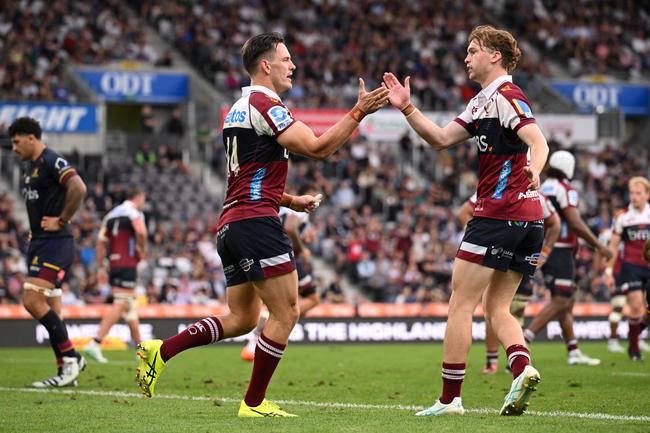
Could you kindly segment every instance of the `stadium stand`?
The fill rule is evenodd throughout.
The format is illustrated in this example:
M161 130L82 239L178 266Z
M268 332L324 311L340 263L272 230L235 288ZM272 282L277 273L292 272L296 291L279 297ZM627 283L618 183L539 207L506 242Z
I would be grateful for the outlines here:
M150 24L167 42L189 59L197 70L226 95L234 96L245 83L238 50L247 37L270 27L285 34L298 66L296 85L286 100L289 105L320 107L349 106L356 97L356 76L379 78L387 68L402 76L412 73L414 92L422 109L457 110L477 89L467 81L462 62L468 30L478 23L491 22L510 27L540 54L525 57L516 80L531 85L531 75L548 78L547 55L567 60L560 65L573 75L623 72L627 79L647 76L650 65L650 43L647 11L634 9L634 2L585 2L595 7L579 8L550 0L533 2L534 7L524 10L521 2L504 1L419 3L375 2L262 2L244 6L231 2L162 0L144 1L95 0L83 3L61 0L46 4L42 2L4 2L0 8L0 97L5 100L67 101L76 98L65 85L64 68L69 63L98 64L123 59L169 65L169 52L159 57L144 38L143 20ZM295 158L288 185L296 189L308 181L324 192L327 200L311 220L318 237L312 250L361 287L365 299L392 302L430 302L448 299L451 267L461 233L453 211L475 189L477 158L469 142L443 154L422 150L405 136L398 142L377 144L360 136L325 163ZM149 150L130 146L129 163L107 166L104 180L89 186L89 196L74 225L79 254L69 281L71 294L87 303L104 302L108 292L106 282L98 281L92 260L94 240L103 213L121 199L120 192L130 184L144 184L149 194L152 253L142 279L149 302L184 303L223 302L224 284L220 262L213 245L211 232L221 203L177 159L166 156L166 145L152 136ZM630 173L650 175L647 155L628 151L627 144L600 150L574 149L578 161L576 185L584 197L582 213L596 231L609 226L613 212L627 201L626 180ZM0 254L2 258L0 301L16 303L24 271L17 257L25 252L25 232L11 212L12 202L4 195L0 201ZM591 252L585 248L580 253L579 279L584 299L603 299L601 287L590 287ZM217 170L225 167L219 134L208 132L203 135L215 151L210 162ZM572 143L550 143L552 148L572 148ZM127 4L139 13L132 19ZM537 297L546 296L538 283ZM359 16L372 16L374 20L358 20Z

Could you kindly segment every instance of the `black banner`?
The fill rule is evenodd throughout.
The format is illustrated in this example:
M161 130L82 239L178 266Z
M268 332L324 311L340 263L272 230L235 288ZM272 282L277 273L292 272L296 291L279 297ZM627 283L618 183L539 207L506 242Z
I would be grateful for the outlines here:
M302 318L291 333L290 343L343 343L422 342L443 341L446 324L445 317L433 317L431 318L345 318L338 319L328 318ZM0 323L0 347L31 347L49 343L49 336L44 327L34 320L18 319L2 319ZM174 335L194 323L196 319L172 318L174 319L143 319L140 328L142 339L165 338ZM605 340L610 336L609 323L606 317L575 317L574 330L578 340ZM95 337L99 324L97 320L66 319L69 336L72 340L83 340ZM536 341L561 341L561 330L557 321L553 321L536 337ZM109 335L129 343L130 337L128 327L120 322L112 328ZM473 323L473 339L482 342L485 338L485 321L476 319ZM628 329L627 322L623 321L619 325L619 336L626 339ZM246 335L226 341L225 343L236 343L246 340Z

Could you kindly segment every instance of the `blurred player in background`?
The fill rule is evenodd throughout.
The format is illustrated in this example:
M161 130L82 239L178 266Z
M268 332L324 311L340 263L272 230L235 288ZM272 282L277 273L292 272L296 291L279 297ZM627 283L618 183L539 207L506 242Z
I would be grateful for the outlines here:
M614 288L608 287L610 298L611 311L608 317L610 328L610 336L608 339L608 351L614 353L625 353L626 349L620 344L618 336L618 328L619 324L624 317L624 308L627 303L627 295L622 292L621 284L615 284ZM594 253L592 286L601 283L606 285L608 277L605 273L608 260L604 259L598 251ZM602 230L599 234L598 239L602 244L609 245L612 235L612 227ZM618 278L621 266L620 254L620 245L619 250L615 254L615 260L612 272L615 282ZM623 211L619 211L614 214L614 220L620 215Z
M315 159L325 159L342 146L357 128L362 118L388 104L388 90L382 86L367 93L363 79L359 79L358 99L353 109L318 138L306 124L295 120L278 95L292 89L292 72L296 69L282 36L276 33L265 33L250 38L242 48L243 63L251 79L251 86L242 89L242 96L232 107L224 121L223 136L227 159L228 180L225 201L218 225L217 248L223 263L227 284L228 314L201 320L175 336L164 340L148 340L139 344L141 360L137 375L140 387L149 398L167 361L182 351L248 333L257 325L263 302L269 310L269 316L256 346L251 380L238 412L239 417L295 417L265 398L266 389L287 345L289 336L298 318L298 281L291 244L278 217L278 210L281 205L299 212L310 212L318 207L321 196L294 196L284 193L290 151Z
M85 360L75 349L68 336L66 326L61 316L61 284L74 259L74 242L69 224L82 202L86 192L85 184L76 171L61 155L50 149L41 141L42 129L37 121L28 117L20 117L9 126L8 134L11 139L13 151L24 161L22 192L25 198L31 233L31 237L27 256L28 276L24 284L23 304L27 311L47 329L57 363L57 374L45 380L34 382L32 386L38 388L76 386L79 374L86 366Z
M609 247L612 253L612 257L608 262L605 271L606 283L612 292L618 282L622 293L626 294L629 307L628 319L629 325L629 338L628 354L631 360L636 361L643 360L639 345L643 317L645 312L644 293L650 283L650 270L644 258L644 242L650 238L650 205L648 201L650 197L650 182L646 177L637 176L631 178L628 183L630 202L628 208L617 216L613 224L613 232L609 243ZM616 282L614 276L614 268L621 240L624 244L620 256L620 272Z
M566 151L556 151L549 159L548 177L542 185L541 191L553 204L558 211L561 219L561 232L553 250L542 269L546 286L551 291L552 299L533 320L524 332L527 342L531 343L535 337L547 324L551 320L557 317L561 327L568 354L568 365L586 365L595 366L602 362L598 359L589 357L579 349L573 326L573 315L572 310L575 303L575 255L578 245L578 236L584 239L604 257L608 260L613 256L610 250L600 242L582 219L578 210L578 192L570 185L569 180L574 176L575 160L572 154Z
M292 244L298 278L299 293L298 306L301 317L320 303L320 297L312 275L311 250L305 245L308 243L306 229L309 222L309 214L305 212L297 212L286 207L280 207L279 216L284 229ZM244 361L253 361L257 342L262 332L268 316L268 311L263 311L256 327L250 335L247 343L241 352L241 356ZM298 195L316 195L316 189L307 186L298 191Z
M138 263L146 258L147 229L143 212L146 197L144 190L134 186L127 194L127 198L124 202L113 209L104 217L99 231L96 249L96 256L98 272L106 274L105 259L108 258L109 273L108 278L112 289L113 299L113 305L108 314L103 317L96 335L82 352L97 362L104 363L109 362L103 355L100 347L103 339L107 336L111 328L120 318L124 319L130 330L132 341L137 345L140 341L139 322L135 291Z
M466 362L472 339L472 316L485 291L485 314L506 350L514 379L500 411L501 415L521 415L527 407L529 398L540 380L540 374L530 364L530 354L525 344L521 328L510 312L513 297L522 278L528 278L535 270L543 240L543 214L537 190L540 186L539 173L544 167L548 151L546 140L537 125L527 99L508 73L515 69L521 54L514 37L506 31L480 25L470 33L465 61L470 79L479 83L482 89L469 103L466 110L444 128L437 126L416 109L410 101L410 77L405 78L404 87L392 73L384 73L384 84L389 88L391 104L402 111L411 127L435 149L441 150L474 137L479 151L479 182L477 190L477 203L456 257L452 277L452 292L444 341L442 371L443 385L442 394L433 406L417 413L418 416L462 414L461 386L465 376Z

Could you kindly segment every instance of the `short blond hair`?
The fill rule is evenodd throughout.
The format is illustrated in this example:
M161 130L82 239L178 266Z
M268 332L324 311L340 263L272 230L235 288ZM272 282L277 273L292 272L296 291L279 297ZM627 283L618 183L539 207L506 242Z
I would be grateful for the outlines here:
M480 46L495 51L499 51L502 56L501 64L508 73L510 73L515 70L521 56L521 52L517 45L517 41L511 33L505 30L498 29L489 25L482 25L474 28L469 36L468 41L476 40Z
M646 192L650 193L650 182L646 177L640 176L637 176L630 178L628 182L628 189L631 189L634 185L639 184L643 185L645 188Z

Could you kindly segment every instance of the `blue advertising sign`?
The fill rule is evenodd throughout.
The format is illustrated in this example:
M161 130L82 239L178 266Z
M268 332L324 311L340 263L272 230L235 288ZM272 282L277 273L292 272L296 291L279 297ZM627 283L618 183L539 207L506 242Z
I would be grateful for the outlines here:
M0 101L0 123L8 127L16 118L28 116L38 120L43 131L53 133L93 133L98 132L97 106L88 104L64 104L37 102L23 103Z
M575 103L580 110L591 112L597 107L610 108L619 108L627 115L648 115L650 112L649 108L650 94L649 86L643 85L621 84L606 83L608 84L601 84L578 82L552 82L552 87L564 96Z
M76 70L77 74L98 94L108 101L155 103L177 103L186 100L189 94L188 89L189 80L187 74L173 74L137 71L110 71L88 70Z

